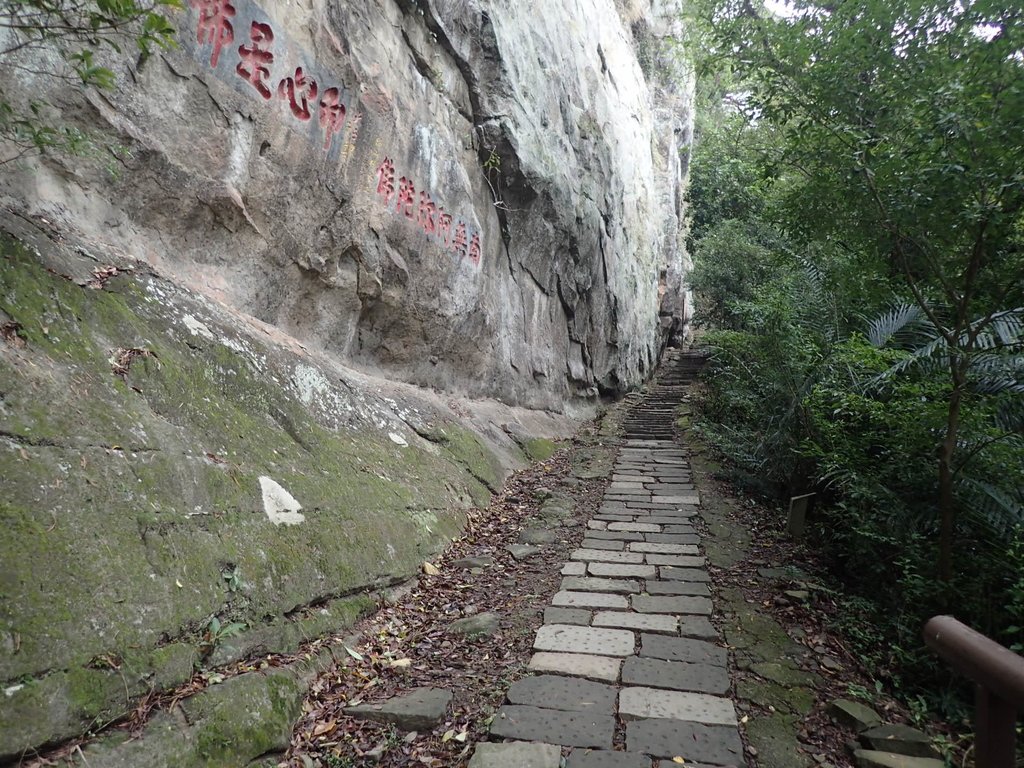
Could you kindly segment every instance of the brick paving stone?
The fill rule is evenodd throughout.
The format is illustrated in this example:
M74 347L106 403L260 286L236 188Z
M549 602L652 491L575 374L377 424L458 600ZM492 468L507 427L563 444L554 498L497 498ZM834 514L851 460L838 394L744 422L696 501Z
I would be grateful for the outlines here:
M607 529L608 523L604 521L590 520L587 524L587 528L594 531L603 531Z
M530 706L504 705L498 712L490 725L490 734L497 737L581 747L611 748L615 727L614 716L588 713L567 712Z
M665 581L649 579L645 583L645 592L651 595L669 595L710 596L710 591L707 583L666 580Z
M643 481L614 481L606 488L606 493L610 492L612 493L624 490L628 491L637 490L645 490Z
M672 566L688 568L699 568L705 566L705 560L703 556L672 555L656 554L646 554L646 564L665 566ZM642 554L640 553L631 553L620 553L626 555L633 554Z
M672 720L647 719L632 721L626 724L626 746L630 752L640 752L659 758L670 760L676 756L684 756L687 762L693 761L725 766L744 766L743 746L736 728L731 726L711 726Z
M641 637L641 649L639 655L643 657L658 658L666 660L713 664L725 667L728 661L728 653L726 649L707 641L683 637L676 638L660 635L643 633Z
M700 499L697 494L677 495L665 495L655 494L652 500L657 503L688 505L700 505Z
M618 714L623 721L651 718L698 722L708 725L737 725L737 720L735 707L731 698L721 697L703 693L657 689L646 687L623 687L619 693Z
M613 715L615 711L617 690L614 686L579 678L548 674L522 678L514 683L507 692L507 699L510 704L519 705L530 705L542 703L545 709Z
M561 749L559 745L521 742L494 743L490 742L481 742L476 745L473 756L467 768L558 768L561 764Z
M641 614L618 611L598 611L593 618L593 627L611 627L652 632L659 632L678 636L678 619L672 616L656 614Z
M634 595L632 599L631 608L641 613L710 615L712 611L712 601L707 597L684 596L654 596Z
M619 552L614 552L599 550L588 548L582 548L574 551L570 556L572 560L602 562L609 562L631 564L642 564L645 556L641 553Z
M578 562L569 562L562 566L560 573L564 576L581 576L586 574L586 563Z
M579 609L555 607L549 607L544 610L544 624L564 624L588 626L592 618L592 612L584 609Z
M600 577L623 578L637 578L650 579L654 577L657 569L655 566L612 563L592 563L586 564L588 573L593 576Z
M533 647L537 651L550 651L560 653L577 653L621 657L632 655L635 647L635 636L633 632L617 629L586 627L556 624L543 626L538 629Z
M696 533L678 534L656 533L646 533L643 538L648 542L675 544L684 544L695 545L700 543L700 537ZM667 527L675 527L673 526L664 526Z
M660 510L652 512L646 517L644 521L662 524L671 524L683 522L691 519L698 514L698 510L694 508L674 508L670 510Z
M578 577L564 577L559 588L563 591L594 592L602 592L622 594L633 594L641 592L640 583L634 580L610 578Z
M622 663L621 659L598 655L578 653L538 652L533 655L528 667L533 671L576 676L614 683L618 680L619 672Z
M608 531L638 532L657 533L661 532L661 526L656 524L646 523L633 523L617 522L615 523L610 523L608 527Z
M601 531L587 531L586 534L587 539L593 539L626 542L629 541L635 541L639 542L645 540L645 535L640 533L630 532L615 530L605 530ZM630 523L621 523L625 525ZM646 534L649 535L657 535L655 534Z
M701 581L706 582L710 581L710 577L707 571L701 568L684 568L665 566L658 569L660 578L664 579L688 581Z
M680 492L681 496L692 492L696 489L691 482L673 481L661 479L655 482L646 482L641 485L647 490L656 490L661 493L665 493Z
M631 542L628 546L628 551L658 554L685 555L696 555L700 553L696 545L686 544L655 543L648 542Z
M622 551L625 547L625 542L618 540L608 540L595 538L587 536L581 543L581 547L589 549L598 549L608 551Z
M572 752L566 761L566 768L651 768L652 762L650 758L640 754L612 751L581 750L577 749Z
M684 616L680 618L680 635L687 637L711 640L719 640L719 633L706 616Z
M598 512L593 519L608 522L623 522L632 521L634 517L631 513L625 512L619 513L611 512L607 513L603 512Z
M552 605L559 607L584 608L627 609L628 605L627 598L621 595L595 592L560 591L553 596Z
M682 662L632 656L626 659L621 670L622 684L724 695L728 692L730 681L726 667L707 664Z
M695 534L696 530L692 525L686 524L671 524L663 526L663 534Z

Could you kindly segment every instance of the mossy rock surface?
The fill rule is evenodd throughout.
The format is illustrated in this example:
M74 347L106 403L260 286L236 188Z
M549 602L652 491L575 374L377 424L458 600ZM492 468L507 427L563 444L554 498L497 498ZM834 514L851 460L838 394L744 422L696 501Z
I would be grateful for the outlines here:
M0 345L0 473L6 480L0 515L0 685L25 685L0 701L0 756L72 735L83 725L127 710L138 695L184 683L201 657L203 634L212 617L245 625L243 634L217 643L213 652L222 663L252 652L294 651L302 640L348 625L373 603L364 596L322 615L323 601L380 588L410 576L461 531L467 507L486 503L506 471L477 435L448 415L388 400L339 381L338 370L285 343L268 342L212 303L144 271L118 275L96 290L62 275L90 274L65 253L37 255L6 235L0 238L0 320L17 333ZM261 478L271 479L301 505L299 524L274 524Z

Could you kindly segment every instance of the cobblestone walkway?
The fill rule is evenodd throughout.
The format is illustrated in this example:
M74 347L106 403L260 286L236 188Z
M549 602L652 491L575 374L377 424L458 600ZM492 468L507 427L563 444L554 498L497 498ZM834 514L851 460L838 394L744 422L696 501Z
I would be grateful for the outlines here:
M662 377L628 415L612 478L599 511L588 523L586 537L562 569L563 581L536 635L530 668L536 673L513 684L491 726L491 736L507 742L478 745L470 768L560 768L562 747L573 747L565 768L645 768L685 763L740 767L744 762L727 666L727 652L709 618L712 612L709 579L693 519L699 514L700 500L692 481L686 450L673 439L673 415L694 360L678 355L664 367Z

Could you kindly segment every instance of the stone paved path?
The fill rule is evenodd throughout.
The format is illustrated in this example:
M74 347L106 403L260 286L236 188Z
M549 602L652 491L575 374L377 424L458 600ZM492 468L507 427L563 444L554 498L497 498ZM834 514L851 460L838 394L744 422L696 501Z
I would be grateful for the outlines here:
M712 608L707 572L693 521L701 507L685 449L673 437L673 411L695 361L676 355L657 382L628 415L613 474L599 510L589 522L586 537L562 569L563 581L536 635L530 668L536 673L512 685L491 726L491 737L508 743L491 745L475 754L470 767L526 766L560 768L561 747L573 747L565 768L647 768L677 764L680 757L689 765L741 766L745 764L727 668L727 652L709 618Z

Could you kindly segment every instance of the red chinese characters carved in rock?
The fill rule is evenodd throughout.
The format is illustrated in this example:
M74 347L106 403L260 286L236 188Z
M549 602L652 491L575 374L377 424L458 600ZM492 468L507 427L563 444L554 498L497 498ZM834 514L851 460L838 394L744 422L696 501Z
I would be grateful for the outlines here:
M303 121L308 121L311 117L309 102L315 100L318 93L318 86L316 81L306 75L301 67L297 67L293 76L282 79L278 85L278 96L289 101L290 109L294 116Z
M252 21L250 33L251 46L240 46L238 50L241 60L236 67L237 74L247 80L265 100L270 100L272 93L266 81L270 78L270 66L274 60L270 47L274 39L273 31L269 24Z
M385 205L389 205L391 199L394 194L395 171L393 162L390 158L385 157L377 170L377 194L383 198Z
M465 223L460 222L456 227L454 236L451 245L452 249L459 257L466 257L467 237L467 229Z
M210 61L210 66L216 68L220 53L224 46L234 42L234 33L230 19L235 16L235 9L228 0L190 0L190 5L198 11L197 36L197 42L201 45L212 44L213 48Z
M346 114L346 106L341 102L339 89L334 87L326 89L320 102L319 122L324 135L324 150L329 151L335 134L340 132L344 123Z
M481 245L479 233L474 232L470 240L468 254L469 259L476 265L480 264L481 254Z
M399 182L399 188L396 200L396 212L402 213L408 218L413 218L414 215L413 210L415 194L415 186L412 179L402 176Z
M453 219L451 215L442 210L438 215L437 230L437 235L443 246L447 248L449 244Z
M420 191L418 212L416 220L426 234L433 234L435 230L435 216L437 208L431 199L429 193L425 191Z

